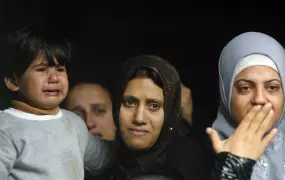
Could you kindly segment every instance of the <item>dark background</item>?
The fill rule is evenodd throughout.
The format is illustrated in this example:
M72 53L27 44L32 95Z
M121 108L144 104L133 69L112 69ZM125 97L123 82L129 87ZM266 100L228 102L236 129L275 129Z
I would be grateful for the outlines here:
M195 7L192 1L181 3L173 1L168 2L144 1L125 2L93 1L86 2L82 1L67 2L63 1L37 1L33 2L27 1L4 1L0 6L1 14L1 39L5 40L7 31L16 25L28 23L34 23L51 27L55 33L61 33L70 38L74 45L74 52L69 71L71 84L82 80L109 81L116 77L116 71L125 60L136 55L147 54L153 54L161 56L172 63L177 69L180 74L182 82L191 88L194 102L194 106L198 107L211 116L209 123L215 118L219 98L218 91L218 79L217 64L221 50L234 36L247 31L259 31L272 36L282 44L285 44L284 31L284 19L281 10L269 8L268 4L262 8L253 5L240 7L234 4L228 9L225 4L217 2L210 4L201 0L200 4L208 8ZM3 92L0 97L5 98ZM3 64L5 59L0 59Z

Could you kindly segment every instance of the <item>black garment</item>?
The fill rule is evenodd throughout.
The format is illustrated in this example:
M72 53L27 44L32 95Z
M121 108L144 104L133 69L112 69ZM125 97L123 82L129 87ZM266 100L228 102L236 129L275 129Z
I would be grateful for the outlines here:
M250 180L254 165L255 165L256 161L251 159L240 157L227 152L223 152L218 154L216 160L213 170L211 178L213 180L222 180L220 179L227 180Z
M164 175L174 180L209 180L210 175L213 165L213 155L208 153L213 151L210 149L205 149L206 147L201 144L198 140L193 134L189 133L187 136L181 137L176 140L172 145L169 151L165 165L165 173ZM207 139L203 140L207 142Z
M136 176L153 175L166 177L172 180L209 180L211 171L213 166L213 158L212 154L207 154L208 152L212 152L211 149L205 149L201 143L195 138L193 134L190 133L186 135L179 137L172 142L168 147L167 155L166 159L160 167L147 172L142 172ZM113 172L115 175L113 180L125 180L130 179L126 176L125 172L120 169L117 164L116 170ZM130 168L132 166L130 163Z
M209 161L213 162L213 158L214 160L216 158L216 154L213 149L211 141L207 133L206 134L206 129L207 127L211 127L211 123L210 123L209 119L213 119L216 117L213 117L206 112L209 112L204 110L205 107L194 106L196 105L194 103L192 117L193 123L191 127L189 127L191 133L197 140L201 146L205 153Z
M111 166L106 169L100 174L96 175L92 174L92 172L85 171L85 175L84 180L112 180L113 178L113 173L114 175L113 169L114 171L113 166Z
M179 75L173 66L166 61L159 57L150 55L142 55L128 60L123 66L119 74L115 84L116 90L113 97L114 102L113 105L115 125L120 128L119 119L119 114L121 105L123 98L123 94L128 83L137 70L141 68L146 68L157 74L161 80L164 98L164 120L160 135L152 148L146 151L142 151L138 152L130 149L125 145L121 138L120 130L117 131L117 142L120 142L120 146L117 158L117 170L129 179L144 174L160 173L163 165L166 160L169 147L173 140L178 137L186 135L188 131L188 129L180 118L181 94L181 85ZM115 175L119 177L119 172Z
M132 179L130 180L172 180L174 179L170 179L164 176L158 175L142 175L144 176L139 176Z

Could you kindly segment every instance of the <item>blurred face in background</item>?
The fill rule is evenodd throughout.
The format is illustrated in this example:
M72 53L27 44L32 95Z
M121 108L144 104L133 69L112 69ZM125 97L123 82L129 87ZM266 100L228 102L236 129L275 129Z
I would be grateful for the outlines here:
M66 100L66 105L67 109L75 113L81 117L85 122L88 129L91 133L100 137L101 139L110 141L115 140L116 130L112 113L112 103L110 95L108 91L98 84L94 83L83 83L78 85L71 89Z

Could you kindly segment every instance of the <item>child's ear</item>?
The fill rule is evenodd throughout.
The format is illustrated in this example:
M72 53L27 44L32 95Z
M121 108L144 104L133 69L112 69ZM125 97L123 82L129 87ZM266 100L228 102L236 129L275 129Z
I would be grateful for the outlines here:
M4 78L5 82L7 88L12 91L15 92L19 90L19 85L18 81L19 82L17 77L14 73L13 77L7 77L7 76Z

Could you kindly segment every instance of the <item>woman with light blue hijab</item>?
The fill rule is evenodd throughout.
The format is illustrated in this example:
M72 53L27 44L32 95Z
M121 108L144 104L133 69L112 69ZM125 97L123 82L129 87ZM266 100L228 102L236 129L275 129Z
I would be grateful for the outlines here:
M207 131L212 141L214 149L223 160L220 167L215 167L217 172L217 168L222 171L218 175L220 179L237 179L241 180L245 179L258 180L285 180L285 135L284 99L285 71L285 52L283 47L274 39L268 35L256 32L248 32L237 36L233 39L224 47L219 60L220 107L212 128L208 128ZM244 172L245 168L247 172Z

